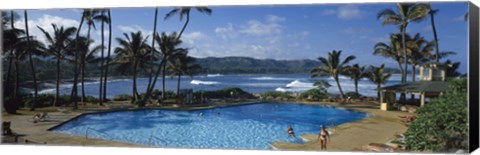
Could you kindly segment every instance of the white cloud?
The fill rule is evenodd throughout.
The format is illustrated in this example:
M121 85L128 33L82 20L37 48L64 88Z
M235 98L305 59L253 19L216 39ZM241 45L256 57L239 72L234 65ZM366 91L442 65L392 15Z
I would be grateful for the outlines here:
M216 34L220 35L221 38L225 40L231 39L235 39L238 35L238 34L234 27L232 23L228 23L226 27L218 27L214 29L216 30L214 30Z
M327 10L324 10L320 13L323 15L336 15L339 19L346 20L362 19L366 14L366 12L359 9L357 6L353 5L341 5L343 6L339 6L336 10L331 9Z
M339 17L341 19L345 20L360 19L364 17L366 13L366 12L360 10L357 6L351 5L343 5L345 6L341 6L338 8L338 12L337 17Z
M240 31L240 32L251 35L259 36L277 34L282 33L282 28L283 26L277 23L266 23L255 20L251 20L247 22L247 25L240 27L242 28Z
M38 27L42 28L47 32L51 34L53 33L53 29L52 24L56 24L58 28L59 27L64 26L65 28L70 27L76 27L79 25L79 21L72 19L65 18L57 16L47 15L49 14L43 14L40 18L34 19L30 19L28 20L28 24L29 32L31 36L36 36L39 41L45 42L46 39L45 36ZM23 29L25 27L25 23L23 19L22 20L18 20L15 22L15 26ZM82 30L82 32L86 32L86 30Z
M181 39L185 45L190 46L194 45L196 41L202 40L207 38L207 36L201 32L195 31L196 32L185 33L183 34Z
M267 15L266 17L266 21L270 23L283 22L287 21L286 20L286 18L273 15Z

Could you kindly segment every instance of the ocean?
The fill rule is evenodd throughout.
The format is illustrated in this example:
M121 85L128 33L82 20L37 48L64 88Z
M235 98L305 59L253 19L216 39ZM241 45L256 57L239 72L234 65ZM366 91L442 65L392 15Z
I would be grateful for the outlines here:
M181 89L206 90L206 91L222 89L232 87L237 87L251 93L261 93L269 91L288 92L300 93L308 90L314 88L313 83L319 80L327 80L332 87L328 88L327 92L335 94L339 93L338 88L333 78L329 77L311 78L309 74L255 74L233 75L209 74L190 77L186 76L182 76L180 85ZM107 81L107 98L111 98L116 95L123 94L132 94L132 78L127 79L118 79ZM358 86L359 91L361 95L376 97L376 85L367 79L365 78L359 81ZM340 84L344 93L355 91L354 81L345 76L340 76ZM85 92L87 96L98 96L99 90L99 82L85 82ZM165 89L176 91L177 87L177 77L166 77ZM141 93L145 92L148 82L148 78L137 78L137 88L140 94ZM401 74L393 74L387 83L381 86L397 84L401 82ZM71 83L69 84L62 84L60 87L60 94L70 94L72 85ZM55 93L55 88L41 89L39 93ZM162 90L162 82L160 77L155 85L155 89ZM78 93L81 94L81 89L78 89ZM410 76L408 76L407 80L410 80ZM419 79L417 75L417 80Z

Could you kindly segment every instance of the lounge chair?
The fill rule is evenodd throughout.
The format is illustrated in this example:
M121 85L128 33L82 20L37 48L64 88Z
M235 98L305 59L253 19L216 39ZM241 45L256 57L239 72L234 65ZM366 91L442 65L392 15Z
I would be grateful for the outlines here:
M9 135L14 135L14 134L11 129L10 126L11 126L11 122L9 121L5 121L3 122L2 123L2 135L6 135L11 136Z
M33 123L42 122L40 121L44 121L48 118L46 117L49 117L47 112L41 112L43 113L38 113L34 115L33 119Z

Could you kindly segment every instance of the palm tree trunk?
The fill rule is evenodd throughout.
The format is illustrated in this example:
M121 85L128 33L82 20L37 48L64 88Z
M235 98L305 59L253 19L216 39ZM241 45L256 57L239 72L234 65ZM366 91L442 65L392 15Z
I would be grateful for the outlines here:
M179 34L177 38L178 41L186 28L188 24L190 19L190 16L189 11L186 15L186 21L183 27L182 28L182 29Z
M415 82L416 70L415 64L414 66L413 64L411 65L412 69L412 75L411 73L412 82ZM415 99L415 95L413 94L411 94L411 100Z
M163 64L162 73L162 97L164 100L166 96L165 93L165 83L166 69L166 62L165 63ZM166 59L165 59L165 61L168 61Z
M82 53L81 58L81 71L82 69L81 74L82 74L81 81L82 93L81 102L83 105L85 97L84 82L84 72L85 68L86 56L87 53ZM87 47L89 47L90 43L89 44L90 39L91 25L88 25L87 36ZM85 52L87 52L86 50Z
M151 65L152 65L150 69L149 78L147 86L147 92L149 91L148 89L150 88L152 81L154 68L153 67L154 61L153 56L154 58L155 41L156 29L157 25L158 9L159 8L155 8L154 21L154 30L152 36L152 43L150 52L151 56L150 58L151 60ZM149 96L149 94L146 94L144 98L148 98Z
M133 82L132 89L133 87L132 92L132 102L133 104L136 100L137 102L137 94L136 81L137 65L137 60L135 60L133 68Z
M81 69L81 87L82 95L81 102L84 103L85 97L85 91L84 84L85 68L85 62L82 62Z
M355 90L356 94L359 95L358 88L358 80L354 80Z
M436 29L434 19L434 13L432 11L434 10L430 10L431 24L434 37L435 47L436 52L436 56L435 59L438 64L439 61L439 52L438 41Z
M381 84L379 83L377 83L377 98L380 99L380 94L381 96L380 92Z
M110 10L109 8L108 10L109 28L109 40L108 51L106 61L105 71L104 76L103 91L103 99L106 99L107 87L107 81L109 66L111 50L112 34L112 26Z
M58 50L57 51L57 57L56 72L56 90L55 99L53 105L54 106L56 106L58 104L59 98L59 92L60 76L60 54Z
M405 24L403 24L401 28L402 38L402 47L404 58L404 74L402 74L402 80L401 78L402 84L406 83L406 74L408 71L407 67L408 67L407 61L408 59L407 60L406 43L405 39L406 31L405 33L407 25ZM406 98L406 94L405 93L401 93L400 100L403 100L403 102Z
M145 101L146 103L147 97L148 96L150 96L152 91L153 91L154 88L159 75L160 75L160 72L162 68L163 64L165 61L163 58L159 65L155 74L155 76L149 89L148 88L146 94L143 99L143 100L140 104L139 106L144 106ZM163 98L163 95L162 96Z
M344 99L344 95L341 87L339 81L338 76L335 76L334 78L335 80L340 93L340 96L342 100Z
M103 84L104 65L104 21L101 21L101 44L102 48L101 53L101 59L100 74L100 78L99 95L99 105L103 105L103 87L104 82ZM102 10L102 16L104 16L104 12Z
M19 83L19 74L20 70L19 65L19 59L18 57L20 56L16 56L15 61L15 80L14 95L13 95L15 100L13 101L16 102L18 101Z
M77 100L78 94L78 75L79 77L78 61L79 57L78 56L79 52L78 51L75 53L74 70L74 78L72 90L71 97L70 96L71 103L73 100L74 105L73 109L78 109L78 104ZM84 21L84 17L82 14L81 20L76 33L76 38L74 39L78 40L80 31ZM76 42L75 45L76 48L74 49L77 50L78 48L78 42Z
M35 106L38 93L38 89L36 77L36 72L32 58L32 53L28 51L27 51L29 56L30 68L31 66L33 80L34 86L34 93L33 102L30 108L30 111L34 111L35 110ZM25 27L27 40L27 46L30 47L30 40L28 24L28 15L27 10L24 10Z
M177 98L179 95L180 88L181 74L178 75L177 88Z

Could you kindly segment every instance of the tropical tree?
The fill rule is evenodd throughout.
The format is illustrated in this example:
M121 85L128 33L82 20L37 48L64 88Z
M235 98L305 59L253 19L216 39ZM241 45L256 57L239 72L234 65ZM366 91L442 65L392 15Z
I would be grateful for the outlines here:
M358 86L358 81L367 76L365 69L365 67L363 66L360 67L359 64L354 64L354 65L347 67L346 71L346 75L350 77L353 81L354 80L355 89L355 93L358 95L359 95Z
M458 73L458 69L460 66L460 62L453 62L450 60L448 60L444 63L447 65L448 65L446 72L446 77L457 77L462 75L459 71Z
M373 54L376 55L392 59L396 61L398 65L398 67L403 77L406 73L402 65L405 61L402 52L401 34L391 34L389 38L389 42L387 43L380 42L375 45Z
M153 75L154 69L153 65L154 63L154 56L153 56L155 48L155 39L152 39L152 42L151 47L152 47L150 52L151 56L150 58L153 58L150 60L150 64L152 64L152 66L150 66L149 76L149 80L148 81L146 94L144 98L145 99L141 101L143 102L147 101L146 100L150 95L151 90L150 90L152 82ZM156 30L157 26L158 10L157 6L155 9L154 18L154 27L152 36L154 36L151 38L156 38L156 34L157 34ZM143 103L142 104L143 106Z
M135 32L137 33L131 32L129 36L128 34L123 32L124 38L115 38L119 45L115 50L116 56L114 60L114 63L120 64L119 67L120 70L126 70L131 69L133 72L133 77L132 94L133 98L132 99L132 103L136 102L139 98L139 93L138 95L136 76L137 78L137 70L141 64L145 62L146 58L151 48L146 43L148 37L143 37L141 31Z
M384 73L384 64L383 64L379 67L371 66L370 70L367 74L368 79L372 82L376 84L377 84L377 97L380 98L380 91L381 85L386 83L391 76L391 73Z
M107 12L107 16L109 28L109 33L108 48L107 52L106 63L104 67L105 71L104 74L103 91L103 100L107 99L106 98L107 90L107 83L108 73L110 65L110 61L112 41L112 23L110 9L108 9ZM101 101L102 103L104 102L102 101ZM103 35L103 32L102 33Z
M317 89L321 90L322 92L326 93L328 88L332 86L328 83L328 81L326 80L321 80L317 81L312 85L318 88Z
M427 16L428 12L428 5L420 3L421 4L409 3L397 3L397 12L391 9L385 9L379 12L376 19L383 19L382 25L394 25L398 26L402 35L402 47L404 60L407 60L406 42L405 37L408 24L412 22L419 22ZM401 82L404 83L406 82L407 63L404 63L404 68L405 74L402 74ZM403 100L405 99L405 95L406 94L402 93L401 98Z
M190 20L190 11L192 8L193 7L179 7L175 8L165 15L164 20L166 20L171 17L177 14L179 14L180 20L183 20L183 17L186 16L186 20L184 25L181 30L177 38L177 40L180 39L180 38L187 26ZM194 9L195 9L200 12L209 15L212 13L212 10L206 7L194 7Z
M418 32L413 38L408 35L406 35L407 45L408 60L411 65L412 70L411 75L412 82L413 81L415 81L416 71L416 67L419 65L430 61L433 54L431 53L435 47L435 42L433 41L427 42L423 37L422 38ZM438 58L438 56L435 57Z
M74 105L73 109L77 109L78 107L77 99L78 95L78 84L79 68L78 70L79 62L79 56L80 52L75 52L74 55L75 60L74 63L74 77L71 95L70 97L70 101L74 103ZM80 34L81 29L85 19L87 15L87 11L83 11L79 25L77 31L76 30L75 40L79 40ZM79 45L78 44L76 41L74 48L75 46L75 49L73 50L77 50Z
M160 51L162 55L162 58L157 69L155 76L143 100L144 102L149 97L154 88L156 82L160 73L161 70L162 72L162 99L165 99L166 95L165 86L165 81L166 71L167 61L171 61L172 56L184 50L178 48L178 47L182 42L182 41L178 39L177 34L176 32L171 33L173 34L168 35L164 32L163 31L161 35L156 34L154 39L159 46ZM143 101L142 104L144 103Z
M346 73L346 69L349 62L356 58L354 57L356 56L351 55L346 58L345 58L342 62L340 57L342 52L341 50L337 51L333 50L333 51L328 53L328 57L327 58L323 57L319 57L318 59L320 62L320 66L312 69L311 72L312 77L327 76L333 77L336 82L337 86L339 90L341 99L344 99L344 94L340 85L339 80L339 75L344 74Z
M75 32L76 32L76 28L72 27L64 28L63 26L59 28L56 24L52 24L53 29L53 33L52 35L39 26L37 26L42 32L44 34L46 38L47 48L47 52L55 57L57 61L56 64L56 90L55 99L53 105L54 106L58 103L59 97L60 72L60 63L63 58L67 48L67 45L72 41L72 37Z
M428 3L428 13L430 16L431 25L434 37L435 52L436 52L435 60L438 64L440 58L439 57L439 53L440 55L439 51L438 42L438 38L436 30L434 16L440 11L437 9L433 9L430 3Z
M177 97L180 93L180 84L181 76L183 75L187 75L191 77L192 77L192 71L201 68L199 64L194 64L195 60L195 58L188 56L188 51L185 49L180 49L184 51L181 51L177 54L175 56L168 67L172 74L172 76L177 76Z
M104 97L104 90L102 89L106 89L105 85L106 81L104 81L104 68L105 64L104 53L105 48L104 42L105 44L104 33L104 25L105 23L109 24L110 18L104 14L108 11L105 9L98 9L100 10L96 10L100 13L95 16L92 18L96 21L99 21L101 24L101 49L100 60L101 60L100 67L100 76L99 95L99 104L102 105L105 98Z

